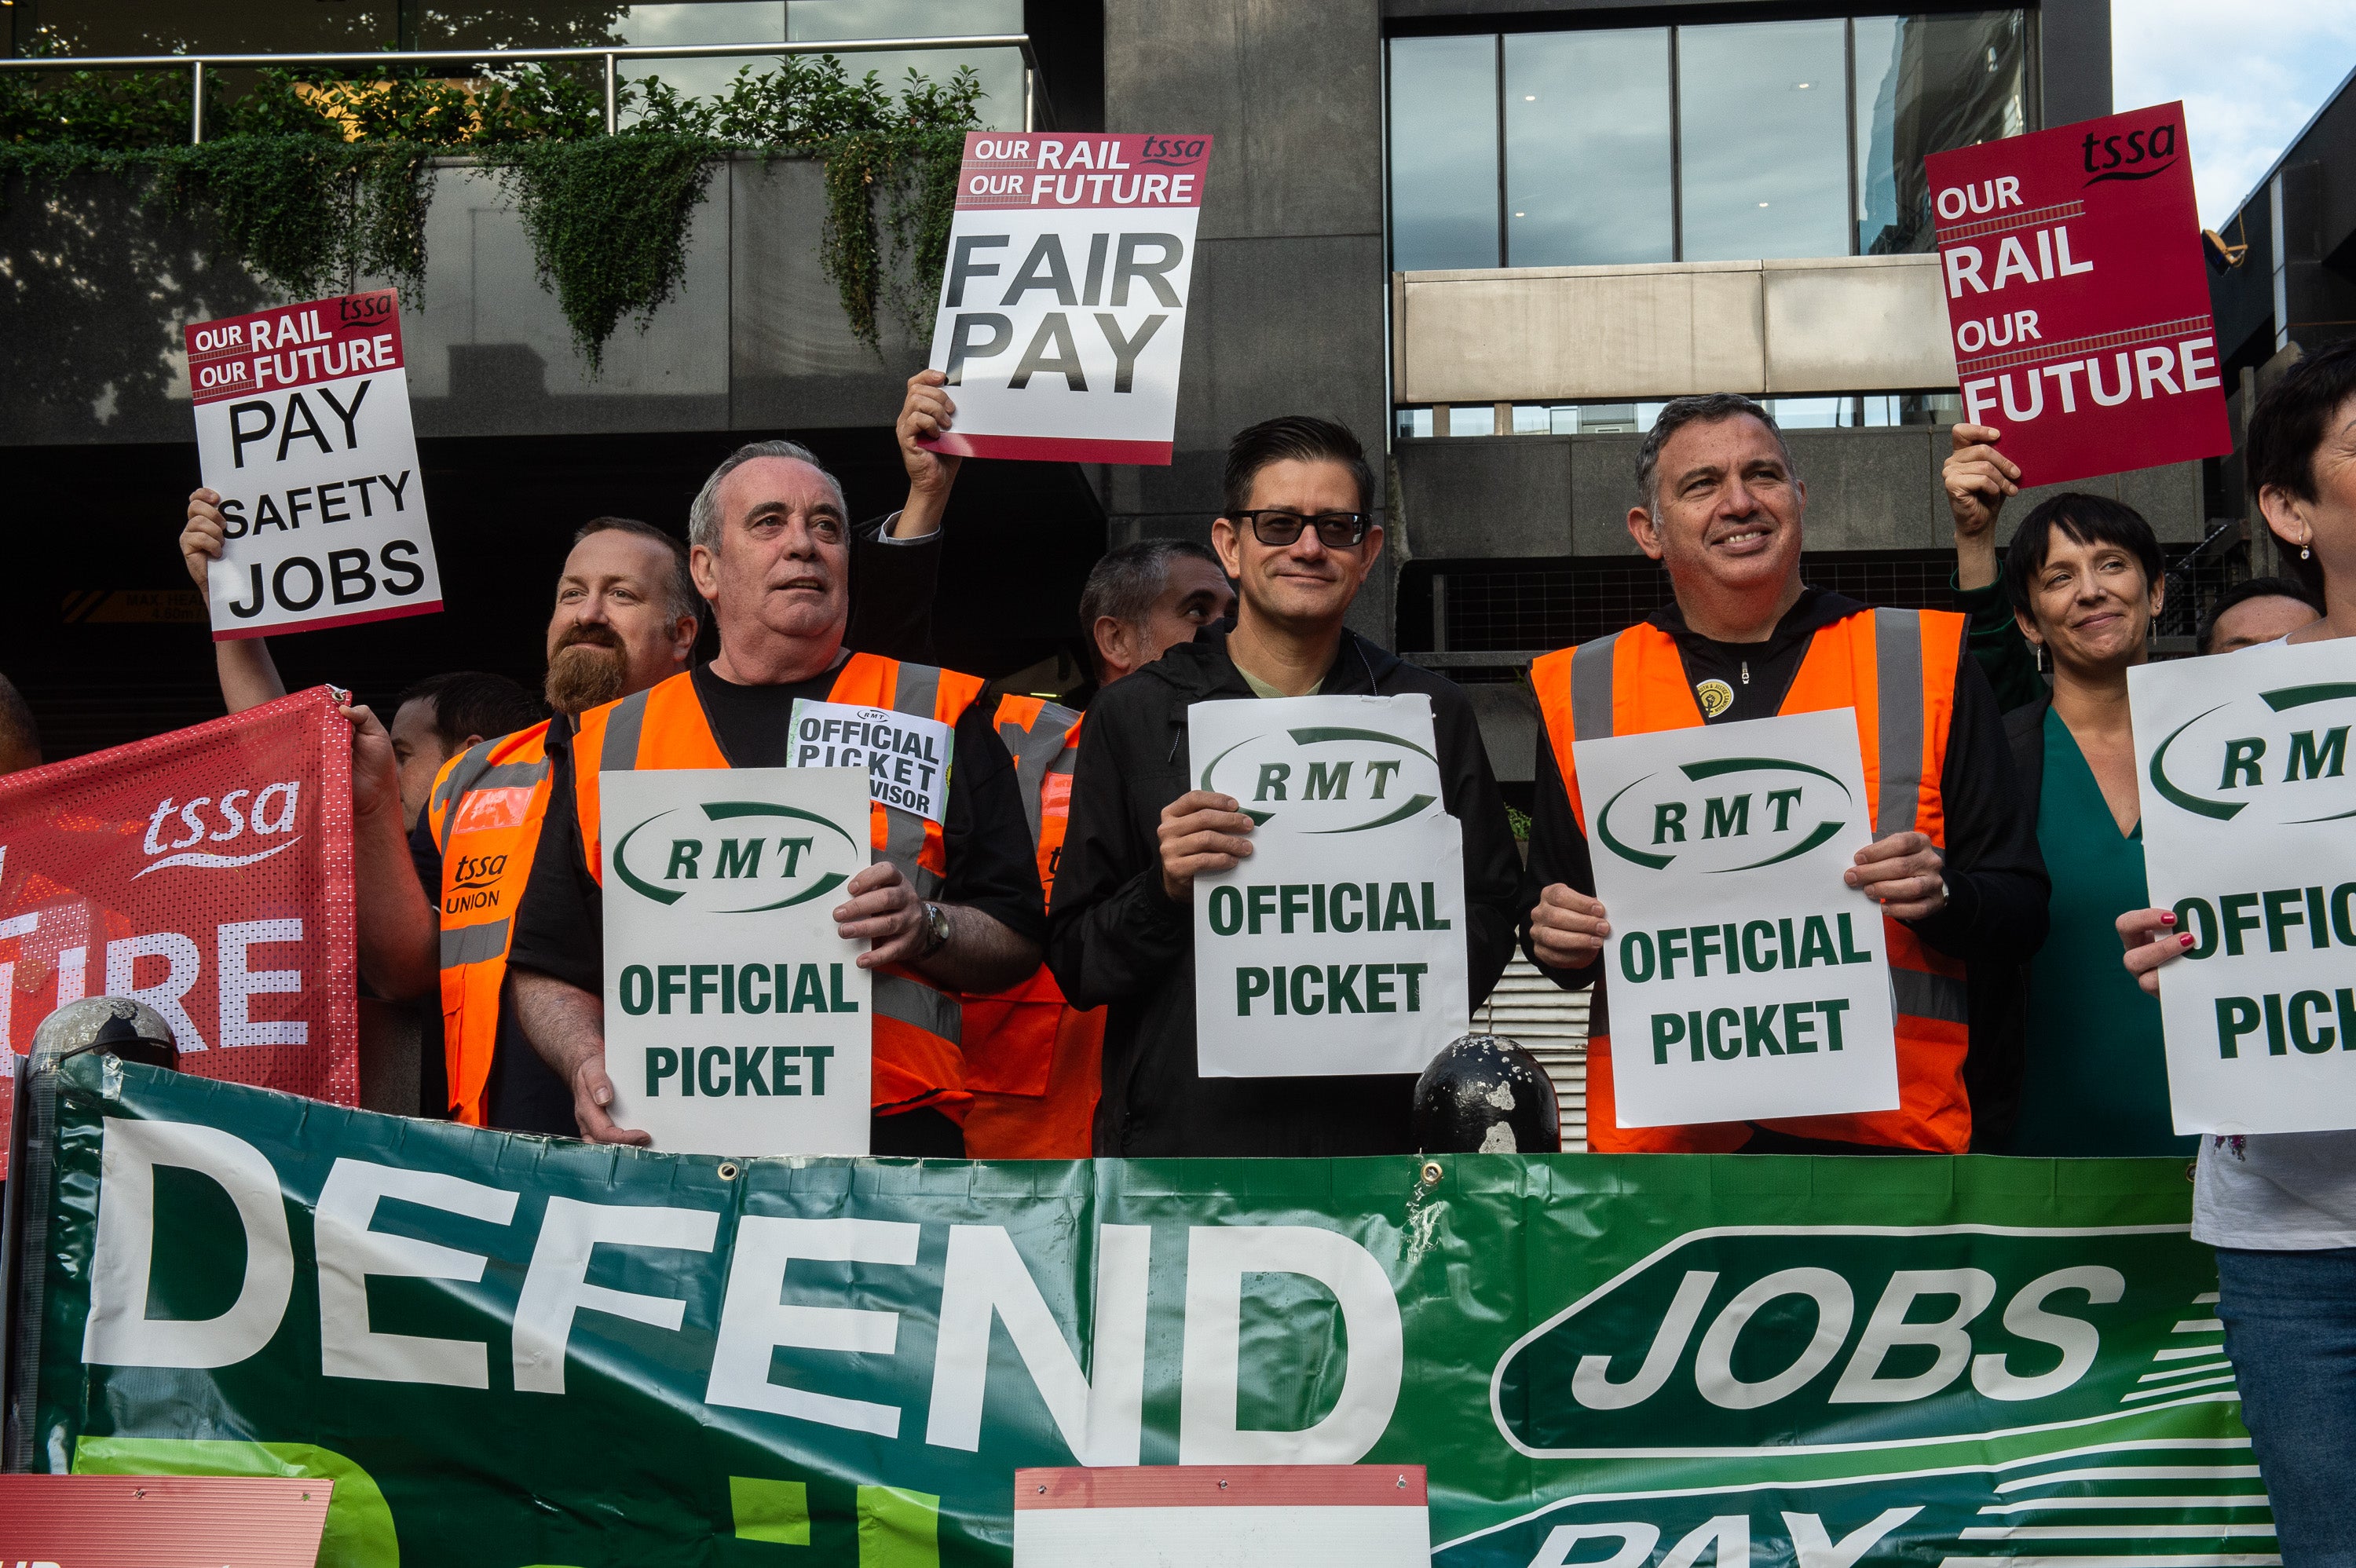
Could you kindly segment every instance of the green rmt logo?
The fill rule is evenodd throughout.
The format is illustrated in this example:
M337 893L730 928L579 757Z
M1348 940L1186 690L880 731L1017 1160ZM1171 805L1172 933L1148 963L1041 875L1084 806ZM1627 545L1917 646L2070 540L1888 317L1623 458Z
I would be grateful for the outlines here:
M1705 797L1700 836L1703 839L1746 837L1751 833L1751 809L1753 795L1749 793L1725 797ZM1687 842L1688 804L1680 800L1656 803L1652 843ZM1789 831L1791 809L1801 801L1804 790L1794 787L1764 792L1768 808L1775 817L1772 832Z
M815 813L770 802L722 800L663 811L628 828L612 847L610 869L626 887L659 905L723 913L758 913L809 902L843 884L865 859L861 846L836 824Z
M1335 763L1308 762L1299 798L1303 801L1348 801L1355 762L1344 761ZM1287 763L1263 763L1259 767L1254 803L1286 802L1294 765ZM1368 761L1361 782L1367 786L1364 799L1383 800L1388 784L1403 764L1395 759Z
M2251 803L2253 792L2278 784L2307 784L2346 777L2351 724L2312 723L2308 729L2286 729L2273 737L2264 734L2222 737L2216 741L2216 792L2222 799L2195 793L2207 784L2201 757L2206 736L2186 742L2184 755L2172 774L2169 757L2180 740L2197 725L2234 705L2222 704L2197 714L2175 729L2154 752L2146 773L2158 794L2179 808L2220 821L2232 821ZM2286 714L2316 705L2356 699L2356 683L2332 682L2261 691L2257 697L2273 714ZM2340 820L2350 815L2345 810L2327 810L2323 816L2292 818L2286 826Z

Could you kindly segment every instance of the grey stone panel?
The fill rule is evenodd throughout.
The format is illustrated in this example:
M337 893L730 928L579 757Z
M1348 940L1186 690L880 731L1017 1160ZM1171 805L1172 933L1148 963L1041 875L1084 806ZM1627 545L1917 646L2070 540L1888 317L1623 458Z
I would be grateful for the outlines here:
M1629 434L1579 437L1573 443L1572 554L1582 556L1636 556L1642 554L1627 531L1627 514L1636 499L1634 474L1643 436Z
M1483 682L1462 687L1475 713L1494 773L1501 783L1530 783L1536 779L1535 761L1540 718L1535 696L1525 682Z
M1438 555L1461 558L1546 557L1572 554L1573 452L1579 441L1572 437L1522 436L1402 441L1396 447L1408 535L1417 557Z
M1805 544L1812 550L1877 550L1932 548L1947 538L1944 504L1934 475L1927 485L1922 479L1923 454L1934 443L1943 452L1949 443L1944 432L1902 429L1785 432L1799 473L1806 485Z
M733 231L731 251L733 405L729 423L740 430L887 426L896 419L905 380L926 364L929 334L929 303L922 329L912 335L897 311L885 308L879 322L880 354L857 342L819 260L825 203L823 166L813 159L734 159L726 171Z
M1215 137L1198 233L1206 240L1252 236L1357 234L1379 238L1383 208L1381 164L1380 17L1375 6L1345 0L1192 0L1188 3L1105 7L1106 123L1130 131L1207 132Z
M2094 494L2122 501L2144 517L2163 544L2197 543L2208 530L2203 510L2201 464L2196 461L2086 479L2062 485L2031 487L2007 500L1998 526L2000 539L2008 544L2020 519L2042 501L2067 491ZM1943 500L1940 544L1949 540Z

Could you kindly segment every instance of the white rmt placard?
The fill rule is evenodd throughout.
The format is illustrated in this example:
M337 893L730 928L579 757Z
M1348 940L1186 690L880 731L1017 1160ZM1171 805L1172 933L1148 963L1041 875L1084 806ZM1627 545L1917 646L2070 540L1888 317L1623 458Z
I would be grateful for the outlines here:
M2182 957L2158 971L2172 1118L2177 1133L2268 1134L2356 1128L2356 797L2348 745L2356 720L2356 640L2331 640L2294 646L2272 644L2221 656L2142 666L2128 671L2150 902L2176 911L2179 931L2195 938Z
M1393 697L1335 696L1194 703L1189 709L1192 786L1232 795L1255 820L1252 855L1232 870L1197 879L1194 891L1198 1072L1209 1078L1419 1072L1470 1024L1461 825L1445 811L1429 697L1415 694Z
M609 1112L619 1125L649 1132L658 1149L726 1155L863 1155L868 1151L872 1048L871 974L855 964L867 944L840 939L831 915L846 882L870 864L868 773L841 769L653 770L602 773L606 1066L616 1097Z
M868 771L873 802L898 808L944 825L953 756L953 727L936 720L886 709L798 698L789 718L793 731L792 765L798 768L861 768Z
M1900 1104L1890 987L1879 907L1840 880L1856 851L1873 840L1854 709L1846 709L1577 742L1574 756L1596 881L1613 932L1605 952L1615 1116L1621 1125L1643 1127L1880 1111Z
M1224 1467L1200 1466L1018 1469L1015 1473L1012 1568L1105 1568L1108 1563L1156 1568L1429 1568L1430 1548L1426 1470L1420 1466L1271 1465Z
M1208 135L985 133L968 133L929 363L956 389L954 429L931 444L945 453L988 457L1166 465L1170 462L1196 224L1212 140Z
M193 325L185 329L203 482L222 496L225 549L207 575L210 618L217 641L437 612L442 599L414 439L402 357L397 296L388 289Z

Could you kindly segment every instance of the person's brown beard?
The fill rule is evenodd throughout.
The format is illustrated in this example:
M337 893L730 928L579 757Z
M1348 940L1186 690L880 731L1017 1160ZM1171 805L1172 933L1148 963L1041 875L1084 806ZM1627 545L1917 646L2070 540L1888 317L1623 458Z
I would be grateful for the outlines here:
M629 659L613 634L602 627L580 626L568 632L550 663L544 684L544 695L552 709L562 714L578 714L626 695Z

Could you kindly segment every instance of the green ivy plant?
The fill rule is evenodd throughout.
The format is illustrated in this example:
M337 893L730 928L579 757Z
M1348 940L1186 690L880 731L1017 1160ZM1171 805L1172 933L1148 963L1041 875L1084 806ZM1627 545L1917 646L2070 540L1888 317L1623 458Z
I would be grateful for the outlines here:
M75 174L109 173L156 209L211 217L219 259L241 262L290 299L349 289L361 275L388 278L412 306L422 299L433 158L464 156L494 172L527 229L543 284L555 293L580 352L598 374L605 347L626 316L644 329L656 308L674 297L684 272L689 229L720 157L737 151L822 160L828 197L819 256L856 337L880 353L879 312L891 309L918 339L926 336L947 251L963 133L978 124L979 83L969 69L937 85L912 69L896 101L872 71L854 80L831 56L739 69L727 92L712 101L683 99L656 78L623 83L618 102L627 123L616 135L604 133L603 80L577 65L531 66L465 85L412 69L354 75L326 69L262 71L254 87L232 99L209 81L206 143L188 146L190 77L177 72L113 74L74 70L0 73L0 200L14 177L58 185Z

